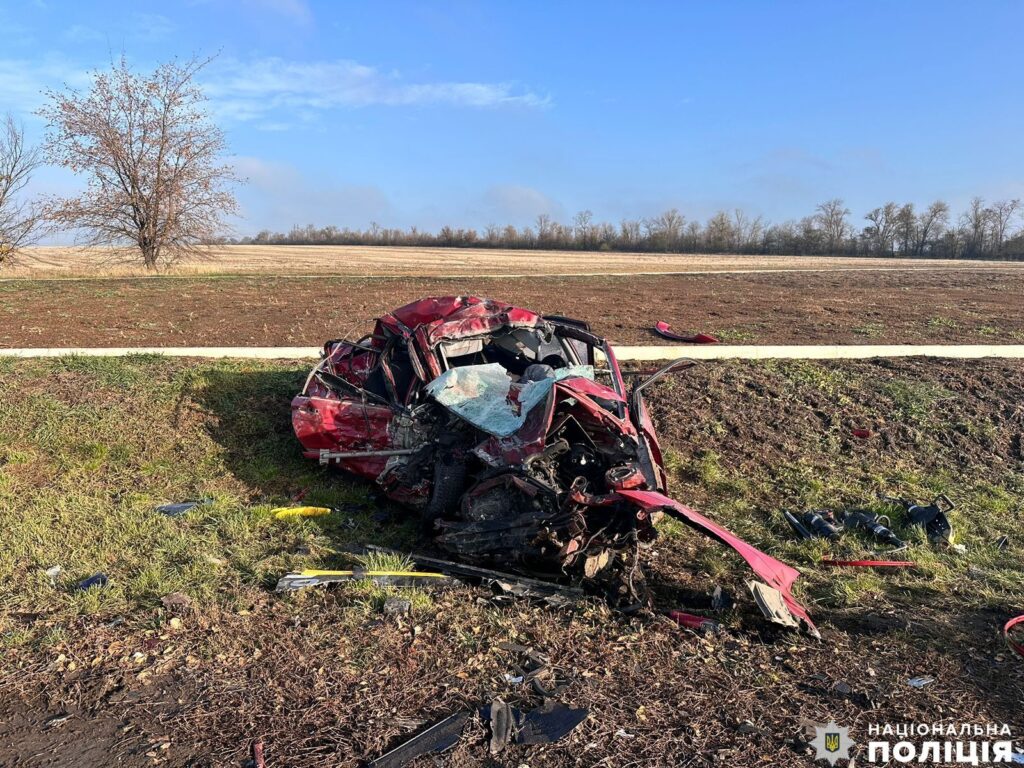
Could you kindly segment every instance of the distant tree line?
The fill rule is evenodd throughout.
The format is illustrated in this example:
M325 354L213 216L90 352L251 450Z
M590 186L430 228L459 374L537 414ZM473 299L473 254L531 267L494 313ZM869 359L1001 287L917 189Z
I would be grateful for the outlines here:
M563 224L546 215L538 216L534 225L523 227L490 225L483 229L443 227L438 232L383 227L373 222L366 230L311 225L294 227L287 233L265 231L232 243L277 245L359 245L477 247L520 249L592 250L662 253L674 252L800 255L830 255L968 259L1024 259L1024 210L1019 199L1003 200L988 204L976 197L964 212L954 218L947 203L938 200L920 211L912 204L886 203L867 212L857 224L842 199L834 199L821 203L810 217L774 224L740 210L718 212L703 222L689 219L674 208L654 218L624 219L617 224L595 221L590 210L577 213L569 224Z

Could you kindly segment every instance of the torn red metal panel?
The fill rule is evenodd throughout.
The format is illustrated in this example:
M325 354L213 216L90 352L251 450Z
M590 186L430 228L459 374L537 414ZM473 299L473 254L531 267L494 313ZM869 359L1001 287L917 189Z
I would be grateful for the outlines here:
M804 622L807 628L814 636L819 635L806 610L791 595L792 585L800 575L797 570L766 554L744 541L713 521L692 509L660 493L649 491L638 491L622 490L619 494L633 500L647 510L661 509L671 516L732 548L749 564L753 571L781 593L787 606L796 618Z
M1011 629L1019 625L1024 625L1024 614L1008 621L1004 626L1003 631L1007 643L1013 651L1024 658L1024 642L1019 642L1012 639L1010 635Z
M709 334L700 333L692 335L682 335L674 332L669 324L663 321L658 321L654 327L655 331L661 336L667 339L691 343L707 344L720 342L717 338Z

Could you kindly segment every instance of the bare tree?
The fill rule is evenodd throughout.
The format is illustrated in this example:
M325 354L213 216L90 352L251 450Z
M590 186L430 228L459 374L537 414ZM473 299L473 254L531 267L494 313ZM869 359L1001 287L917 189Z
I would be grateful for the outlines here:
M1019 212L1021 208L1021 201L1016 199L993 202L989 209L992 233L994 241L994 255L1001 255L1011 221Z
M968 210L961 217L961 225L965 231L966 239L965 256L969 258L978 258L984 255L985 246L992 216L992 210L985 207L983 199L975 196L970 202Z
M592 225L593 217L593 213L589 210L584 210L579 212L574 216L573 223L573 237L576 245L588 249L593 246L593 229Z
M23 128L8 113L0 125L0 266L14 259L21 248L31 243L40 226L39 210L34 203L23 199L22 194L34 171L41 163L41 156L38 148L26 147Z
M865 233L874 250L881 255L892 255L898 212L898 206L893 202L888 202L883 206L869 211L865 217L871 224L865 228Z
M635 249L640 242L641 236L641 221L634 219L621 219L619 230L620 232L619 238L627 249Z
M932 241L940 239L947 227L949 215L949 206L943 201L935 201L925 210L917 216L916 240L914 246L914 256L923 256L926 249Z
M39 113L48 120L50 132L45 155L53 163L88 177L87 189L78 196L50 201L49 212L53 221L78 230L87 245L134 246L147 269L170 263L186 254L201 252L220 233L224 217L237 211L236 200L230 188L236 177L219 159L226 146L223 133L211 120L195 76L209 60L171 61L144 75L133 72L123 58L108 71L93 73L90 91L82 93L69 89L47 92L49 102Z
M536 218L536 235L538 244L542 247L549 244L552 239L554 226L551 216L547 214L539 214Z
M737 252L749 252L756 248L761 238L764 227L762 216L751 218L741 209L736 208L733 215L733 234L734 240L731 249Z
M825 246L829 254L836 253L847 236L850 227L847 218L850 214L842 199L834 198L818 205L814 217L824 236Z

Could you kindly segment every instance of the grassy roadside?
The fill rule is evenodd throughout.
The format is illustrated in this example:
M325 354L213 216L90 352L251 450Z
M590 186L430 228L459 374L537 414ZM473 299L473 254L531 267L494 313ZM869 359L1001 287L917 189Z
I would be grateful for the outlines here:
M494 764L575 765L583 748L588 763L613 760L627 742L641 765L672 764L673 756L721 754L739 766L805 760L794 735L800 720L833 716L851 724L911 718L1011 719L1024 687L1024 674L997 637L998 619L1024 606L1021 427L1024 375L1018 362L723 363L705 366L656 386L650 402L667 450L675 497L701 508L757 545L802 569L800 594L826 636L823 644L767 629L743 601L744 568L715 545L670 524L652 556L651 579L664 606L698 609L716 583L738 598L739 610L718 617L730 630L725 640L698 638L658 622L613 616L597 603L570 612L479 603L480 589L414 595L414 614L408 622L383 621L378 609L386 593L363 587L276 597L267 590L287 569L339 566L346 544L376 542L400 548L413 542L416 530L399 513L383 524L377 506L326 518L278 522L269 512L305 489L304 502L336 506L373 500L371 488L328 473L298 455L286 408L307 370L304 362L196 361L140 357L0 361L0 531L0 689L42 697L50 714L77 706L97 739L108 716L112 733L129 726L142 765L220 765L242 760L251 735L264 733L279 765L312 766L339 754L346 762L374 755L420 724L498 693L519 701L526 695L503 679L511 661L495 645L515 641L546 649L568 680L565 700L592 708L592 716L571 741ZM934 551L905 529L919 572L827 571L816 565L826 545L794 541L777 510L865 504L884 512L877 495L892 491L923 498L946 490L960 504L952 519L966 552ZM205 496L214 501L177 519L155 513L158 504ZM828 551L862 557L879 549L861 535ZM110 577L107 587L81 594L74 584L100 570ZM460 746L454 764L478 764L482 754L473 742ZM939 682L922 693L905 686L907 676L933 674ZM159 599L176 591L192 599L187 610L166 609ZM55 564L65 569L54 587L43 571ZM868 441L849 436L854 425L873 430ZM769 736L737 730L748 719ZM993 546L999 534L1010 537L1008 550Z
M7 611L50 613L57 619L84 614L113 615L156 609L166 593L186 592L198 603L234 608L265 592L285 570L338 564L334 551L365 540L396 546L414 541L415 527L398 512L386 527L375 520L376 506L353 507L352 502L373 502L372 488L328 473L300 456L290 430L287 405L305 373L304 362L167 361L156 356L81 358L0 363L0 521L6 545L0 552L0 602ZM1002 391L979 391L970 363L943 366L946 384L882 366L768 362L759 364L718 364L659 386L651 399L666 442L676 495L702 507L757 545L807 569L811 598L825 606L856 605L858 598L880 590L898 595L923 580L937 594L959 592L973 605L1024 599L1024 579L1017 548L1024 539L1024 473L1020 457L1021 412L1014 404L1024 378L1012 363ZM891 516L920 566L919 573L828 572L814 566L823 554L851 558L877 555L882 549L863 536L847 536L839 546L794 541L778 510L832 509L859 506ZM901 525L901 512L878 499L885 493L927 499L947 491L959 504L951 517L963 552L933 550L919 531ZM306 503L352 509L340 515L308 520L276 521L269 512L302 492ZM156 513L160 503L201 498L213 500L177 519ZM702 564L721 576L727 562L717 548L704 548ZM82 592L73 587L97 571L109 576L107 588ZM4 645L30 641L30 635L0 627ZM853 424L873 428L872 438L859 442L848 433ZM44 572L56 564L63 569L54 586ZM775 404L784 402L794 413L772 413ZM703 403L682 416L680 403ZM999 537L1008 536L1010 548L997 547Z
M6 611L46 613L57 621L48 634L61 637L60 620L87 613L106 617L158 608L160 598L175 591L188 594L198 603L233 608L262 593L284 571L307 564L329 563L333 547L365 538L376 525L367 510L318 520L277 521L269 511L293 503L290 498L305 490L305 503L337 507L367 499L369 491L327 474L297 454L287 418L288 399L301 385L304 365L218 363L211 365L170 364L154 356L123 359L69 358L48 362L4 363L0 371L0 521L5 545L0 552L0 603ZM167 502L206 498L213 501L174 519L154 510ZM81 592L74 585L99 571L109 576L107 587ZM0 635L7 646L34 639L8 627ZM401 542L404 530L400 525L384 537L391 543ZM54 585L44 572L53 565L63 568Z

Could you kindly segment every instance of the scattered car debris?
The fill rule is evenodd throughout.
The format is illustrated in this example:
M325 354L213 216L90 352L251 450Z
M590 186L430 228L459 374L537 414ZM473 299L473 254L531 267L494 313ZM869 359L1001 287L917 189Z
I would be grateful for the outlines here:
M253 768L265 768L264 744L261 738L255 741L254 741L251 748L252 760L251 760Z
M766 618L775 623L785 627L798 628L799 624L786 602L783 593L765 584L750 580L747 584L756 603Z
M59 565L54 565L43 572L48 578L52 587L56 586L58 577L60 576L64 569Z
M706 617L677 610L672 610L667 613L668 617L684 628L699 630L709 633L717 633L722 631L721 625L714 621Z
M885 501L903 508L907 515L909 524L923 526L929 542L934 545L950 545L953 537L952 527L947 517L947 513L955 509L955 505L946 494L940 494L928 505L919 504L911 500L894 497L883 497Z
M840 532L830 519L831 515L826 510L805 512L798 518L787 510L783 510L783 515L792 528L801 538L808 539L820 537L835 540L840 538Z
M71 714L63 713L51 717L45 721L43 727L47 729L59 727L71 719Z
M397 597L389 597L383 602L382 611L385 616L396 618L404 617L409 615L411 611L411 601Z
M760 577L780 593L794 625L816 632L806 611L790 594L799 572L763 553L695 511L664 495L667 478L657 437L642 391L663 376L693 366L692 361L678 360L627 387L611 346L581 321L536 313L478 297L443 297L418 300L377 319L373 332L355 341L330 340L301 392L292 400L292 424L306 456L375 481L386 496L418 511L436 546L485 571L453 573L536 593L543 579L566 579L571 589L603 592L611 605L631 611L652 602L639 564L656 537L655 524L665 513L737 551ZM507 578L505 571L530 574L534 583Z
M866 559L856 560L840 560L828 558L823 558L820 562L824 565L839 567L881 567L904 568L911 568L916 567L917 563L910 561L886 560L870 560Z
M419 566L434 568L440 573L464 580L468 579L495 586L503 592L520 597L539 599L555 607L561 607L573 604L585 596L584 592L577 588L565 586L556 583L434 558L416 553L404 555ZM389 554L402 554L389 549L376 546L368 546L367 550Z
M401 768L416 759L429 754L443 752L456 746L472 713L467 711L456 713L433 725L419 734L409 739L390 751L368 763L368 768Z
M101 572L93 575L85 579L78 583L77 589L81 591L87 591L95 587L104 587L108 582L108 576Z
M716 585L711 597L711 608L716 611L723 611L731 609L733 605L733 601L730 595L724 591L720 585Z
M859 439L867 439L873 436L873 430L866 428L853 428L850 433L855 437Z
M192 602L191 597L180 592L173 592L162 597L160 601L164 608L171 609L182 609L191 606Z
M1015 641L1011 637L1010 633L1013 628L1019 625L1024 625L1024 614L1008 621L1004 626L1003 631L1004 637L1009 647L1020 656L1024 658L1024 642Z
M843 514L843 526L848 529L860 529L870 533L881 542L891 545L898 550L906 547L906 543L899 538L890 528L882 524L883 519L889 526L892 522L886 517L867 510L851 510Z
M270 511L276 519L281 520L293 519L303 517L317 517L331 514L332 509L328 507L306 506L300 506L298 507L288 507L276 508Z
M995 541L994 545L998 550L1004 551L1009 548L1010 544L1010 538L1006 535L1002 535Z
M396 586L400 587L419 586L433 586L442 585L450 578L444 573L403 570L404 571L384 571L355 568L351 570L318 570L310 569L287 574L279 579L274 591L281 592L295 591L304 588L344 582L368 580L379 586Z
M912 678L907 681L910 686L917 688L923 688L931 683L935 682L935 678L930 676L920 676Z
M589 716L589 710L582 708L575 709L567 707L559 702L548 699L541 708L529 711L517 719L518 728L515 738L515 743L524 745L554 743L565 737Z
M491 703L489 710L488 717L490 732L489 750L491 754L497 754L504 750L512 738L515 721L512 708L500 698L495 698Z
M170 517L177 517L200 506L208 505L214 502L214 498L204 498L195 500L188 500L181 502L167 504L156 507L157 512Z
M674 332L669 324L663 321L658 321L654 327L655 332L663 338L690 343L708 344L709 343L719 343L718 339L710 334L700 333L692 335L682 335Z
M589 716L589 710L582 708L574 709L552 699L546 699L541 707L525 712L511 706L499 698L495 698L481 713L482 718L489 723L490 733L490 750L493 755L499 753L509 744L528 745L554 743L565 737Z
M506 681L511 682L528 682L535 693L545 699L555 697L568 685L569 681L562 672L552 666L549 658L544 654L530 647L509 643L499 643L497 647L502 650L515 654L517 659L513 664L515 675L506 675Z

